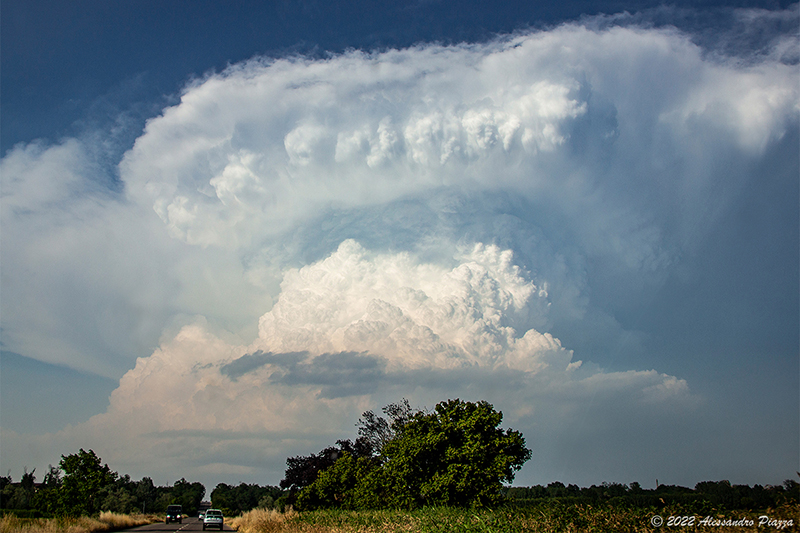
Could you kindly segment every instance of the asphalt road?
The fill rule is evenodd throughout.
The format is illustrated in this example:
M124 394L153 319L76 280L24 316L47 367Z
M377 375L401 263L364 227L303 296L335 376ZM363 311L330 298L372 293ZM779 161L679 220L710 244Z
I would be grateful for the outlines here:
M188 518L184 518L182 523L174 523L166 524L162 522L124 530L128 532L174 532L178 531L182 532L195 531L203 531L202 526L202 521L195 517ZM225 524L223 531L234 531L233 529L226 525ZM218 531L215 529L210 529L206 531Z

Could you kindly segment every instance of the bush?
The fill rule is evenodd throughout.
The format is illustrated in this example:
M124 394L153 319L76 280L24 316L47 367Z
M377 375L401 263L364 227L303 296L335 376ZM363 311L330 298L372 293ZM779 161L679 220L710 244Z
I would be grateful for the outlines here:
M50 518L36 509L0 509L0 516L4 516L9 515L14 516L18 518Z

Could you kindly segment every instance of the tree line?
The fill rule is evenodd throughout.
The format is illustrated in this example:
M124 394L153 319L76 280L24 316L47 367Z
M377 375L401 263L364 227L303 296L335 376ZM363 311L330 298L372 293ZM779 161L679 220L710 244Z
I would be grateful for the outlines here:
M787 478L782 485L750 485L731 484L729 480L715 481L704 481L696 484L693 489L684 486L659 484L655 489L643 489L637 481L627 485L619 483L605 483L582 488L573 484L565 485L560 482L554 482L544 486L540 485L529 487L508 487L503 491L508 502L517 506L533 505L549 502L558 502L566 504L591 504L606 503L613 506L636 507L663 507L670 504L680 504L696 508L735 510L761 510L778 507L785 504L800 504L800 482Z
M121 476L103 463L93 450L80 449L77 454L63 455L58 467L50 466L41 483L36 483L35 470L24 473L19 483L14 483L10 475L0 477L0 509L13 509L16 514L34 516L91 516L103 511L111 511L128 514L136 512L163 513L169 504L181 504L185 513L196 513L205 494L205 488L200 482L190 482L182 478L171 486L155 486L151 478L145 477L135 482L127 474Z
M286 492L276 486L260 486L256 484L241 483L237 486L233 486L220 482L211 493L211 504L213 508L220 509L225 516L235 516L256 508L268 509L279 508L285 508L285 498L281 498Z
M604 505L623 508L662 508L668 505L679 504L688 509L699 512L713 509L759 511L784 505L800 503L800 483L789 478L780 485L746 485L732 484L728 481L704 481L696 484L694 488L662 484L654 489L645 489L636 481L628 485L615 482L581 487L556 481L544 486L515 487L505 486L500 491L499 504L515 507L534 507L542 504L581 505ZM233 516L258 508L284 510L292 501L292 492L275 486L240 483L237 487L219 483L211 494L212 506L223 510L225 516ZM316 463L331 456L327 453L312 454ZM294 472L304 477L312 473L311 468ZM325 450L340 453L342 447L332 447Z
M510 487L516 473L531 456L521 432L500 427L504 415L486 401L467 402L456 399L439 402L432 411L411 408L407 400L384 407L382 416L370 411L364 412L356 425L358 437L354 440L341 440L315 454L287 458L284 478L278 486L239 483L238 487L219 483L210 495L212 507L222 509L227 517L258 508L284 509L290 505L299 510L334 508L345 509L413 509L425 507L494 507L502 504L523 506L554 502L565 504L598 504L634 507L661 507L674 503L699 508L762 510L788 503L800 503L800 482L787 480L781 485L734 485L727 481L699 482L693 489L671 485L658 485L656 489L644 489L638 484L605 483L585 488L554 481L546 486ZM206 493L203 484L180 479L171 486L156 486L148 476L136 481L111 470L92 450L63 456L57 467L50 466L41 483L36 483L35 471L25 472L20 482L14 483L10 476L0 477L0 508L31 516L70 516L95 515L101 511L163 513L169 504L180 504L187 515L196 513Z

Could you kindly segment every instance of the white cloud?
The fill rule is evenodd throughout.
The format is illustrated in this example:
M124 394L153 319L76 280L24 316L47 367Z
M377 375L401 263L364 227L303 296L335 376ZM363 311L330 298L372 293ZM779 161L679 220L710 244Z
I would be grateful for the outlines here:
M150 206L140 207L117 193L109 191L96 164L79 141L71 140L55 145L36 144L14 148L2 161L2 286L3 348L37 359L117 379L136 358L151 351L164 331L185 320L184 316L205 315L218 326L239 334L247 323L254 334L253 318L271 299L264 288L248 280L239 259L216 249L195 249L171 238Z
M674 273L682 255L700 244L761 156L798 122L797 68L768 55L747 64L712 57L675 30L567 25L471 45L426 45L371 54L352 52L322 60L300 58L248 61L187 86L179 103L152 120L118 165L124 190L109 194L86 146L72 139L53 146L37 143L13 149L2 161L3 282L2 319L4 349L106 375L123 376L106 413L37 443L89 443L118 469L179 464L205 476L224 470L280 474L285 456L311 452L347 436L359 412L405 397L428 406L448 396L488 398L506 411L509 421L531 435L542 461L559 456L559 438L586 439L603 424L612 429L607 445L623 449L632 423L664 436L657 416L686 416L688 431L697 402L684 379L655 370L604 371L591 363L594 353L575 353L552 334L557 328L580 327L587 338L606 338L613 347L644 334L623 330L613 311L651 295ZM23 438L4 432L21 454Z
M181 103L150 122L120 167L130 196L144 205L152 205L172 234L193 244L249 249L269 237L303 224L322 209L372 206L446 187L513 190L532 202L534 208L561 213L584 252L627 272L663 272L679 246L691 241L702 218L725 206L725 197L709 198L719 178L735 187L746 178L741 171L721 177L717 162L732 149L757 156L797 118L795 67L770 60L747 66L709 59L687 37L674 31L614 27L600 32L568 24L547 32L525 34L480 45L444 47L428 46L370 54L353 52L322 61L298 60L250 61L187 88Z
M193 243L225 245L245 241L256 226L281 227L302 219L327 203L350 206L378 203L446 184L472 180L487 181L483 169L495 159L499 162L519 150L526 153L552 150L565 142L564 123L586 113L586 103L577 100L578 83L574 80L551 80L546 72L521 79L511 87L498 87L490 77L496 67L484 68L515 45L501 43L478 48L464 47L449 48L426 47L375 55L352 53L319 63L283 60L268 63L250 62L187 90L180 105L149 123L145 134L126 157L121 170L132 196L153 206L175 234ZM232 191L248 192L249 199L232 202ZM509 74L518 67L506 60L502 67ZM262 105L267 101L281 101L281 106ZM254 203L262 209L245 209ZM474 64L465 72L463 64Z
M150 468L173 461L198 476L218 474L220 457L234 467L225 473L249 476L265 471L279 476L287 456L315 450L354 433L347 430L361 411L404 397L428 407L446 397L489 398L509 414L509 422L528 434L551 417L554 410L566 416L591 397L598 412L614 409L617 401L625 401L629 412L641 417L651 412L655 401L659 409L686 411L695 403L685 381L653 371L610 373L585 368L550 335L532 329L530 313L547 313L547 293L514 264L511 251L479 244L462 255L453 269L422 262L407 254L375 254L349 240L325 260L286 273L278 303L260 319L259 337L250 345L231 344L210 333L203 321L187 326L148 357L140 357L111 396L108 411L50 438L61 444L85 440L89 434L98 453L113 464L131 465L148 456ZM249 463L251 457L260 457L257 466Z
M492 368L502 366L533 372L550 357L569 359L569 355L552 336L534 331L528 323L538 321L528 315L547 312L546 291L523 277L512 261L511 252L478 245L464 257L458 267L450 269L428 264L417 264L407 255L369 257L369 253L353 241L345 241L334 254L320 263L286 273L280 296L273 309L260 318L258 348L271 351L290 351L309 350L316 353L355 350L379 354L389 359L389 369L436 367L441 368L475 365Z
M799 109L797 88L784 82L796 75L796 68L792 65L777 64L759 65L743 69L732 70L723 66L712 68L702 74L707 78L702 88L689 94L679 108L663 113L662 120L673 122L675 126L687 130L699 127L715 127L731 132L742 149L756 153L762 153L769 142L784 135L790 122ZM693 136L687 131L687 137Z

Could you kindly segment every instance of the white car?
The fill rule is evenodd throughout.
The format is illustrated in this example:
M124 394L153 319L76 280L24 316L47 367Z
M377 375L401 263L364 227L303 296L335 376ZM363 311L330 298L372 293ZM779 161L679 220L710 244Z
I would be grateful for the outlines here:
M224 521L222 512L217 509L208 509L205 513L203 520L203 530L206 530L208 528L218 528L222 530Z

